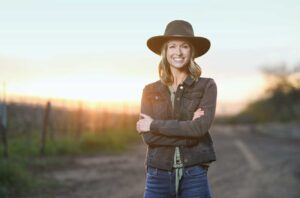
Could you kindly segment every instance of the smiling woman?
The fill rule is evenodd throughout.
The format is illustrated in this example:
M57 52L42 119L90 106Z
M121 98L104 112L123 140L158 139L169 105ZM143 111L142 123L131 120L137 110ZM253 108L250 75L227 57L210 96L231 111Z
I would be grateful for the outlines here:
M215 116L217 93L217 89L215 81L211 78L207 78L201 77L201 69L194 59L206 53L210 47L210 41L204 37L194 36L193 29L190 23L182 20L176 20L169 23L166 27L164 35L150 38L147 43L150 50L157 54L161 55L161 60L159 66L159 74L160 80L146 85L143 90L141 105L141 111L140 118L136 124L136 128L147 146L147 156L145 162L147 174L145 187L144 198L168 198L173 197L180 198L193 197L210 198L210 191L207 176L208 168L211 162L216 160L211 137L209 131Z

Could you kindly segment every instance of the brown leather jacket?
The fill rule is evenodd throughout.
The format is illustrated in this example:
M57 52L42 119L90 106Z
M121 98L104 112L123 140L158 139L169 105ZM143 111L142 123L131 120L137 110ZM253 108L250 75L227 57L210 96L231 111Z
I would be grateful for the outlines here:
M214 119L216 106L217 92L216 82L210 78L204 78L200 77L197 81L193 80L189 75L182 84L178 85L174 102L174 112L172 112L172 106L168 87L159 81L146 85L143 90L141 105L141 112L150 116L154 119L150 126L150 132L142 133L143 140L147 145L147 154L145 162L145 166L150 166L166 170L172 170L175 147L179 146L181 156L184 167L210 162L216 160L213 144L209 131ZM194 112L199 108L204 109L204 115L199 118L192 120Z

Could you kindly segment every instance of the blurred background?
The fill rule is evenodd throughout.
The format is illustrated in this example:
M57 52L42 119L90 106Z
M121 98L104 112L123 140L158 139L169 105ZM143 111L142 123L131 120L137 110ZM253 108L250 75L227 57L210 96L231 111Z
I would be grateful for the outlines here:
M6 1L0 0L0 130L1 134L0 151L0 197L142 197L145 177L144 162L146 146L135 130L135 124L138 118L142 90L145 85L158 79L158 64L161 58L146 48L146 40L154 35L163 35L166 24L175 19L188 20L193 26L195 35L203 36L210 39L212 46L208 53L195 60L202 67L202 76L214 78L218 87L217 113L214 125L211 130L218 158L209 171L209 178L213 197L299 197L300 166L300 40L300 2L295 0L238 1L234 0L201 2L193 0L179 1L156 1L114 0L108 1L82 0L38 1L32 0L20 1L16 0Z

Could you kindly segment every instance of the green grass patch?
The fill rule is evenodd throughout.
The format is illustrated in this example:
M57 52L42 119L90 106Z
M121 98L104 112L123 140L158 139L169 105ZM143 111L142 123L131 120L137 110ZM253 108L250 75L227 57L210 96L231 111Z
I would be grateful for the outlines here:
M22 164L17 164L7 160L0 160L0 197L7 197L11 196L16 195L20 192L30 188L34 185L33 179L32 175L28 172Z
M119 130L115 129L117 130L111 130L100 134L92 133L85 133L79 143L80 149L83 153L108 152L120 152L126 150L129 145L134 142L137 142L140 138L137 134L130 131L131 132L124 130Z
M42 172L62 167L65 167L66 161L72 158L67 158L70 156L106 153L117 153L125 151L128 147L130 145L140 140L140 136L133 130L127 130L115 129L113 130L109 130L98 133L87 132L81 135L81 137L77 139L74 137L55 137L54 140L47 139L45 150L45 157L40 158L39 154L40 146L40 135L33 135L29 138L23 135L10 137L8 140L8 150L9 158L8 160L0 159L0 197L14 197L21 193L44 189L58 184L54 184L53 181L43 181L39 174ZM0 152L1 154L4 148L0 147Z
M68 136L56 137L53 139L48 138L46 142L45 151L45 156L61 156L70 155L72 156L77 155L92 154L104 152L107 153L121 152L127 149L128 146L137 141L140 140L140 136L133 130L127 129L109 129L111 130L103 131L98 133L92 132L86 132L82 134L80 138L76 138L73 136ZM8 138L8 152L10 157L18 157L27 158L38 157L39 155L41 144L40 136L37 134L29 136L30 138L23 135L16 136ZM3 151L1 146L0 151L1 152Z
M42 191L49 188L57 188L60 184L53 180L48 179L46 180L40 177L41 172L53 167L65 166L64 161L54 158L49 158L51 159L46 158L40 159L42 158L37 158L25 159L21 157L16 157L7 160L1 159L0 162L0 197L6 198L10 197L22 197L22 194L26 193L25 194L37 191Z

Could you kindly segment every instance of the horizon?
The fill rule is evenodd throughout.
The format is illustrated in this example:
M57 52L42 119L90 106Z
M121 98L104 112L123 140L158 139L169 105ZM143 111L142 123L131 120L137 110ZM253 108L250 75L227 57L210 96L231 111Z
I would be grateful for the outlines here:
M34 96L16 95L11 95L5 98L5 104L15 103L28 105L39 106L46 106L47 102L50 102L52 106L60 108L71 109L77 109L82 108L86 110L97 111L106 111L114 113L121 113L138 114L140 110L140 101L128 101L122 100L116 101L118 100L112 101L91 101L79 99L72 99L49 97ZM227 102L219 102L218 100L216 110L216 116L236 115L247 106L247 103ZM3 98L0 99L0 104L4 104Z

